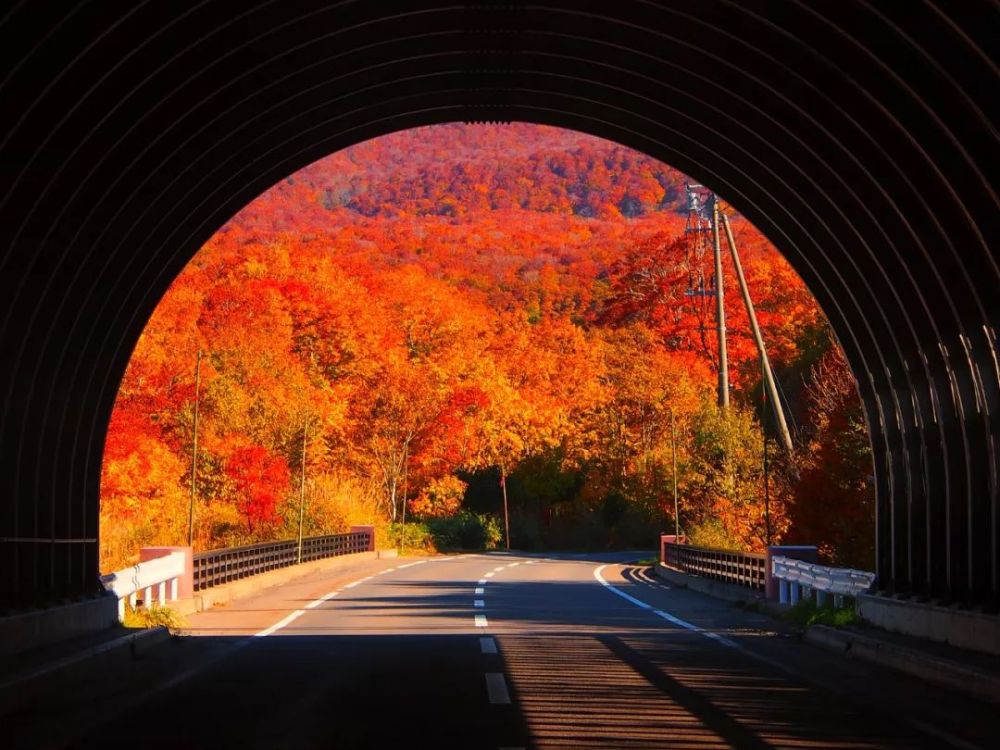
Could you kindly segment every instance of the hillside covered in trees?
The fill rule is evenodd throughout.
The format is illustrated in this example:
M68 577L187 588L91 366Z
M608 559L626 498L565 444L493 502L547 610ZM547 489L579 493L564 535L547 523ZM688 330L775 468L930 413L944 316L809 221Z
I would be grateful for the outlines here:
M304 453L306 534L333 533L353 523L375 522L383 534L402 519L498 516L502 482L511 497L513 545L520 548L650 547L660 529L672 528L671 421L676 435L681 526L695 541L728 548L760 548L764 542L760 367L731 267L727 262L727 313L734 407L722 414L715 405L716 359L712 301L684 294L710 257L698 257L684 233L684 175L638 152L575 132L524 124L497 126L452 124L396 133L334 154L281 181L238 214L203 247L162 299L133 354L109 425L102 482L102 567L109 570L130 562L143 544L183 544L187 536L197 357L202 354L194 535L198 550L295 536ZM798 449L790 460L772 444L771 519L775 540L820 543L828 560L870 565L873 516L870 449L853 380L817 305L794 272L754 228L734 214L734 228L767 343L790 409Z

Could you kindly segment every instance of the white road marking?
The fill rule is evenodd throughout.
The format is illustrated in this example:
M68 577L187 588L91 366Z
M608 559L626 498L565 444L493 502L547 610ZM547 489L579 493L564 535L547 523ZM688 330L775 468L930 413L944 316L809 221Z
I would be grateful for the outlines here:
M506 566L502 565L495 568L494 569L495 573L496 572L503 570Z
M523 563L527 565L534 564L535 564L539 561L537 560L528 560Z
M491 578L495 576L495 572L491 572L484 574L484 578Z
M793 676L805 683L815 681L811 677L788 665L745 648L728 638L706 630L652 606L621 591L606 581L600 573L608 566L602 564L593 571L594 578L610 591L639 607L650 611L654 614L674 624L703 636L742 653L750 658ZM950 733L916 720L906 719L907 723L920 731L945 741L959 748L970 748L974 746Z
M477 581L478 585L483 586L487 583L487 579L486 578L482 578Z
M480 637L480 641L481 653L486 654L498 654L497 647L495 640L491 637Z
M506 567L510 568L521 564L520 560L509 564Z
M305 606L305 609L308 610L312 609L334 597L338 595L339 591L335 591L324 595L311 602Z
M304 609L296 610L278 622L254 634L254 637L265 637L285 627L305 613Z
M480 586L481 587L476 587L474 593L477 595L484 595L484 591L485 591L484 587Z
M358 580L345 585L343 588L346 589L354 588L364 581L362 580Z
M397 569L403 569L408 568L428 562L427 560L420 560L402 565L397 566Z
M655 608L651 605L636 598L620 590L606 581L601 574L608 565L601 565L593 571L594 578L610 591L637 606L652 612L656 615L676 625L716 641L728 647L744 650L733 641L716 633L705 630L695 625Z
M481 608L485 607L485 603L483 599L477 599L473 601L476 608Z
M475 615L475 627L488 627L488 623L487 619L485 615Z
M505 705L511 702L505 679L503 673L486 673L485 677L490 704L500 704Z

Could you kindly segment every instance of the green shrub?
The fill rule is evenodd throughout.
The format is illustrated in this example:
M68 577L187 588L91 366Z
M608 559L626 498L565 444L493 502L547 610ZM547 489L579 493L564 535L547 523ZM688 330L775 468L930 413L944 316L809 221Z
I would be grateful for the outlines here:
M435 540L426 523L409 523L403 524L397 523L390 525L388 532L388 544L397 546L401 551L410 550L429 552L436 551Z
M433 538L434 544L438 549L492 550L498 547L503 538L502 526L498 518L490 515L474 513L467 510L461 510L453 516L427 519L425 523Z
M172 630L184 627L184 620L176 611L168 607L153 604L153 606L134 609L127 607L123 623L126 628L144 628L166 627Z
M801 601L797 604L783 612L783 618L800 628L805 629L812 625L819 624L835 627L840 627L859 623L860 619L852 606L839 609L831 607L817 607L813 599Z

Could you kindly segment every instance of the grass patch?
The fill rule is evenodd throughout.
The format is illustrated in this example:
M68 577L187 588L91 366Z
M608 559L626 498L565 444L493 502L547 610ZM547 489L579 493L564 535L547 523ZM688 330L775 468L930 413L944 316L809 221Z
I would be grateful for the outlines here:
M812 625L825 625L833 627L842 627L861 623L861 619L856 613L853 606L839 609L831 607L817 607L813 600L804 600L782 612L781 618L804 630Z
M655 566L659 561L658 557L653 556L649 556L635 561L634 564L639 565L646 565Z
M159 627L166 627L172 630L182 628L185 624L182 616L171 608L154 604L153 606L147 608L133 609L127 606L123 624L126 628L140 628L145 629Z

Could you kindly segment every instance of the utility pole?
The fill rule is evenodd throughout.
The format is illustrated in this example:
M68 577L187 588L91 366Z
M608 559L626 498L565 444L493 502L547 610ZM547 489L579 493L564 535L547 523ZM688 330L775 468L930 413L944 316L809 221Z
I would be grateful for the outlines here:
M672 461L672 473L673 495L675 523L675 543L679 543L680 532L679 521L679 510L678 499L677 476L676 451L676 440L674 416L674 411L670 408L671 453Z
M306 465L307 427L308 423L304 421L303 428L302 451L301 470L300 493L300 501L298 525L297 562L301 564L302 560L303 542L304 509L305 501Z
M196 494L197 463L200 387L200 371L202 356L202 350L198 350L196 361L196 373L195 396L193 427L193 440L190 495L188 526L188 546L193 546L193 531L194 509Z
M712 222L715 275L716 317L719 360L718 380L719 406L724 409L728 408L730 402L725 312L724 305L724 292L720 235L718 197L713 193L711 198L712 202Z
M723 214L721 218L725 229L726 235L737 276L750 323L752 333L761 358L763 380L773 406L782 443L789 457L793 454L793 445L777 390L776 383L750 295L728 217Z
M407 442L404 447L403 462L403 488L401 525L399 536L399 545L401 552L405 541L405 529L408 491L408 449L409 443Z
M762 384L762 399L761 422L763 445L763 471L764 493L765 528L766 546L770 547L772 538L771 529L771 524L769 502L769 465L768 442L766 426L766 420L768 411L767 406L767 393ZM766 366L764 358L761 357L762 373Z

